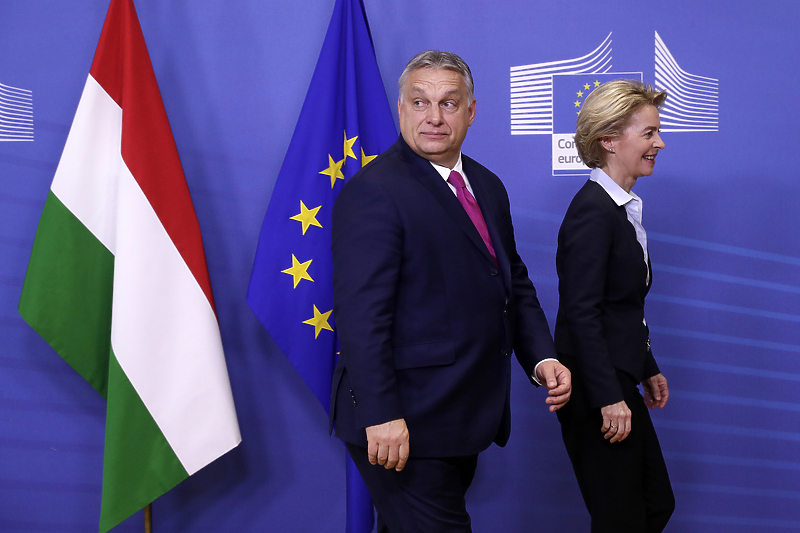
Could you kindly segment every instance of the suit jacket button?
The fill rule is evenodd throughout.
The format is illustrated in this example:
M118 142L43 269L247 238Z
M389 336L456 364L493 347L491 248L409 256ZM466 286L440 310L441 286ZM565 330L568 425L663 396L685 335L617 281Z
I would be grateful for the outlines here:
M508 351L504 349L502 349L500 353L501 357L506 357L508 355Z
M492 268L490 272L492 276L497 276L499 273L498 269Z
M354 392L352 389L349 391L351 396L354 407L358 405L357 404L355 397Z

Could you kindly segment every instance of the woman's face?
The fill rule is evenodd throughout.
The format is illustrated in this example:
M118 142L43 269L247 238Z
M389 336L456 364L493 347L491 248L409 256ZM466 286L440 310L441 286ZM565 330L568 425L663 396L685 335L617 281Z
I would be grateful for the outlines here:
M660 125L659 114L657 108L651 105L647 105L632 115L627 126L619 137L612 138L604 141L604 146L612 152L608 154L606 165L609 169L604 169L609 176L619 183L621 181L632 186L638 177L652 175L657 153L666 146L659 135ZM631 188L621 184L627 191Z

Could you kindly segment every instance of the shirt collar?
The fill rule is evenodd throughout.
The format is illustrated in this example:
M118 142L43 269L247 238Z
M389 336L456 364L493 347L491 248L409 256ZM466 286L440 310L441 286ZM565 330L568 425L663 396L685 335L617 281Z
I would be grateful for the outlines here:
M437 163L430 162L436 171L446 180L448 179L451 171L454 170L460 173L462 177L465 177L463 170L462 163L462 157L460 152L459 156L455 166L451 169L447 167L436 164Z
M591 171L589 179L598 183L609 195L618 206L622 206L633 200L641 202L641 199L633 192L628 193L612 179L600 168L595 168Z

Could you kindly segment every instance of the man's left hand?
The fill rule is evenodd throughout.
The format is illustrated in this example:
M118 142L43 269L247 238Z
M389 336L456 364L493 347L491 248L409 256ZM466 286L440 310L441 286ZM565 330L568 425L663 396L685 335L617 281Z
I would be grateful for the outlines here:
M569 399L571 392L571 372L564 365L557 361L553 360L540 362L536 371L536 376L539 382L549 390L549 394L546 402L549 406L550 412L554 412L564 406Z
M644 392L644 402L649 409L662 408L666 405L669 397L669 392L666 378L660 373L642 381Z

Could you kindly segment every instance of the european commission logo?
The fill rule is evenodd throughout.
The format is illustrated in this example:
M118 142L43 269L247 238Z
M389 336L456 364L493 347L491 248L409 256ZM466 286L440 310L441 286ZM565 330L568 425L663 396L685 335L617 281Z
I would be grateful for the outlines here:
M552 135L552 175L585 175L590 171L579 158L573 139L577 114L586 98L599 85L613 79L643 79L643 72L612 72L612 33L590 54L574 59L511 67L511 135ZM687 73L679 66L656 31L655 36L655 88L668 91L669 97L660 111L663 132L693 132L718 131L719 114L718 99L718 80Z
M34 141L33 116L33 99L31 91L8 86L0 83L0 141Z

